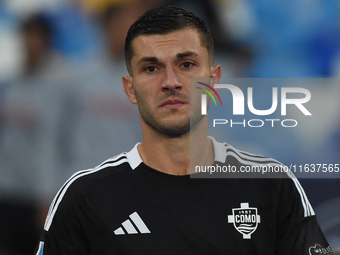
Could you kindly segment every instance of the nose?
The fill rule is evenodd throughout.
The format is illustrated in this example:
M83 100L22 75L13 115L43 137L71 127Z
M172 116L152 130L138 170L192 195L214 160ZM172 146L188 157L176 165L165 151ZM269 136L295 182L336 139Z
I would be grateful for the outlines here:
M173 68L167 68L165 71L165 77L164 81L162 85L162 89L164 92L169 91L181 91L182 87L182 85L180 81L178 76Z

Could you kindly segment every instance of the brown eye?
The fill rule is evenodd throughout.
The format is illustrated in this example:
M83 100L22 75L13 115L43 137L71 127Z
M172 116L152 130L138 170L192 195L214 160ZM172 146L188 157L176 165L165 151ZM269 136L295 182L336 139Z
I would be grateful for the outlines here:
M152 73L156 71L158 69L154 66L147 66L146 68L145 66L145 71L150 72L148 73Z
M182 62L182 67L186 69L187 69L191 68L194 64L190 62L184 62L183 64Z

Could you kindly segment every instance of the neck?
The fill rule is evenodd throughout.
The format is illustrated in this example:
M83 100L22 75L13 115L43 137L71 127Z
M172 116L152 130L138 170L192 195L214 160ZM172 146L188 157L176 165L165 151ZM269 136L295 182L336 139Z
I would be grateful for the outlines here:
M139 152L144 163L152 168L165 173L173 175L187 175L193 172L189 165L193 167L196 165L211 165L214 160L214 152L212 142L207 136L206 127L200 125L200 127L196 128L189 133L185 134L180 137L172 138L166 136L156 131L149 128L143 131L144 140L138 147Z

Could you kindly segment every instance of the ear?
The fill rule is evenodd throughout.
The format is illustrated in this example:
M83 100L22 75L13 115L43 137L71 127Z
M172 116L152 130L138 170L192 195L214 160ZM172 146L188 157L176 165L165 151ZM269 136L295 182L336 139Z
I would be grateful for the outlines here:
M210 78L213 78L215 84L218 83L222 75L221 66L219 65L217 65L210 68L210 74L211 74Z
M136 104L137 104L136 95L135 97L135 92L132 85L133 78L128 76L123 76L122 79L123 87L126 94L131 102L131 103Z

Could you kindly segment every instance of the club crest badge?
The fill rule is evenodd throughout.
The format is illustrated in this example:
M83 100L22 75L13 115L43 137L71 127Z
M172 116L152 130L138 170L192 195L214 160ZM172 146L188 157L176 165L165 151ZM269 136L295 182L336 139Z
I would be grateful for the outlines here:
M251 234L253 234L256 230L260 221L260 215L258 215L258 213L257 208L251 207L249 207L249 203L240 203L240 208L236 208L232 209L232 215L228 215L228 223L233 223L234 226L237 231L243 235L243 239L251 239Z

